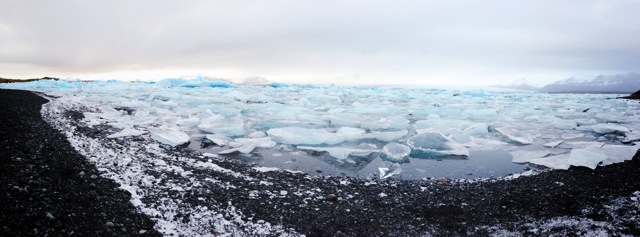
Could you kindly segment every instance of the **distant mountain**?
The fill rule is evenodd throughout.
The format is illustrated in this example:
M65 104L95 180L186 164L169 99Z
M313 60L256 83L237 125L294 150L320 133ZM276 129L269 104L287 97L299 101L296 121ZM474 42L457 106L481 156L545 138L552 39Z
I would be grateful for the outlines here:
M60 80L57 78L51 77L47 77L28 79L14 79L4 78L0 77L0 83L7 83L24 82L28 82L42 80Z
M601 75L591 78L579 78L573 77L547 85L540 89L541 92L559 93L563 92L604 93L632 93L640 90L640 74L636 73L626 73L628 74L605 75Z
M496 85L491 87L514 89L522 90L537 91L541 88L537 87L527 84L516 84L512 85Z
M527 83L527 81L523 79L519 79L510 84L506 85L495 85L491 87L504 88L513 89L524 90L537 91L541 88L533 86Z

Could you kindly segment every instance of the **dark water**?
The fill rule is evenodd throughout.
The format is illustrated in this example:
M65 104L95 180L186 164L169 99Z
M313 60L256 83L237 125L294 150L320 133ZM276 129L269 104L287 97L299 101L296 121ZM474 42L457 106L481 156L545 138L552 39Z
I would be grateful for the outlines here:
M378 152L365 157L358 157L350 156L345 160L340 160L332 157L326 152L289 151L274 149L255 150L253 154L232 154L223 156L260 166L275 167L308 173L313 175L348 176L362 178L378 178L380 174L379 168L386 168L395 169L399 166L402 172L392 177L402 179L443 178L482 178L499 177L515 173L521 173L530 167L511 162L512 157L508 152L497 150L471 150L468 159L446 159L438 160L410 158L408 162L397 164L381 159ZM201 148L199 141L192 140L190 148L205 152L216 153L227 148L215 147Z

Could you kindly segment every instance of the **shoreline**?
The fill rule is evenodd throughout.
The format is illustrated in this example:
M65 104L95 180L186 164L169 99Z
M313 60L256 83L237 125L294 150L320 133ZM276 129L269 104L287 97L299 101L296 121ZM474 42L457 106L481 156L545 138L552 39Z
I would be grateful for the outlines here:
M172 173L150 168L147 172L149 176L180 187L186 187L190 177L199 180L210 176L220 183L206 183L192 189L144 196L140 200L151 208L163 198L178 199L192 207L202 206L215 213L236 214L241 220L238 228L226 233L235 234L251 234L253 224L267 223L283 227L265 235L281 234L315 236L358 236L473 235L491 235L509 233L529 235L592 233L640 235L640 220L631 218L640 213L640 182L640 152L631 160L594 169L573 167L566 171L556 170L510 180L494 180L474 182L439 182L435 180L413 181L402 180L374 181L342 177L320 177L288 172L261 172L248 165L223 159L207 159L199 154L183 149L170 149L167 157L153 157L168 164L193 173L186 178ZM105 172L98 172L95 167L120 175L119 170L114 167L84 158L73 147L62 134L45 122L40 114L40 107L45 101L34 93L0 89L2 126L0 141L6 141L1 156L7 167L17 167L11 172L2 172L2 192L10 194L0 199L4 204L0 219L12 232L0 231L4 234L30 235L33 226L14 220L33 218L22 214L11 206L34 205L26 200L54 194L25 193L19 189L28 184L28 177L19 176L18 171L26 169L21 163L45 162L63 175L48 171L42 176L57 179L56 183L43 183L41 189L54 190L57 183L60 187L74 187L73 192L87 194L96 189L103 190L100 195L125 195L119 199L125 211L147 226L153 221L176 222L199 231L205 231L212 226L192 227L198 224L193 207L171 209L178 212L169 218L142 216L139 206L134 208L128 200L132 195L117 187L118 183L98 176L93 183L90 173L105 177ZM125 139L106 139L107 133L95 128L82 127L78 119L68 118L77 133L102 144L100 149L117 152L132 141ZM170 159L182 159L212 164L242 175L238 177L214 170L190 167ZM64 219L59 222L68 229L85 229L87 234L106 233L106 224L77 225ZM44 206L61 205L79 212L98 207L100 202L56 204L51 198L38 204ZM62 229L43 212L35 222L47 226L43 231L59 234ZM32 152L33 147L54 147L61 152ZM104 217L91 215L84 218L85 222L104 223ZM16 156L20 152L30 154L17 161ZM79 158L66 162L53 162L63 160L68 156ZM85 171L84 178L80 177L78 168ZM11 185L21 179L27 184ZM558 227L557 220L564 220L565 225ZM160 234L145 227L149 234ZM224 220L233 220L233 216L224 216ZM332 193L337 198L328 198Z

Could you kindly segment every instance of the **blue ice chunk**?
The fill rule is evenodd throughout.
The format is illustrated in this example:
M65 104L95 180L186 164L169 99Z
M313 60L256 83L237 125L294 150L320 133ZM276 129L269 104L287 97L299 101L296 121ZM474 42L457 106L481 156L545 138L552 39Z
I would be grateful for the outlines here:
M344 142L344 137L337 134L322 129L318 129L295 127L285 127L281 128L273 128L268 130L267 133L274 140L280 143L290 144L295 145L321 145L319 144L333 145L338 144Z
M228 82L223 81L211 80L205 80L201 77L199 77L193 80L192 80L180 85L180 87L194 88L203 87L210 87L227 88L231 88L235 87L234 85Z
M189 82L189 80L182 78L165 78L155 83L155 85L166 87L177 87Z
M480 91L469 91L462 93L465 95L472 97L480 98L485 97L486 94L485 93L483 90L478 90Z
M416 158L420 158L433 159L449 157L460 157L465 158L469 156L469 151L461 145L449 139L442 134L437 132L429 132L427 133L419 134L408 139L407 143L411 150L410 156Z
M407 162L409 161L409 157L408 157L411 151L411 148L405 145L400 144L396 143L389 143L383 147L382 152L380 155L381 158L395 163L402 163Z
M272 84L271 82L271 87L278 88L289 87L289 85L284 83L274 82Z

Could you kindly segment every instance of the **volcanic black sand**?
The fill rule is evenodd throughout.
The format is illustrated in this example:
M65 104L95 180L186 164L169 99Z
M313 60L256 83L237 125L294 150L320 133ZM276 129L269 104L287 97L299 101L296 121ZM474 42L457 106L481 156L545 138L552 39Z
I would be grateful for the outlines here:
M592 170L587 168L572 168L566 171L552 171L510 180L497 180L466 182L433 179L420 181L388 180L369 186L369 181L343 177L324 178L283 172L259 173L251 170L247 165L235 162L219 163L221 167L250 172L256 177L273 182L272 190L290 190L299 187L312 187L326 194L326 198L303 201L294 195L278 198L247 198L248 190L259 189L260 185L231 177L215 177L221 180L231 180L238 188L226 190L212 190L206 194L195 192L185 193L183 198L186 203L205 205L209 203L231 203L247 217L281 225L308 236L421 236L425 234L437 236L483 236L510 233L517 236L580 235L591 234L640 236L640 166L640 155L636 154L633 160ZM40 106L48 101L28 91L0 90L0 156L2 163L1 177L0 218L2 236L65 236L72 232L77 236L138 235L142 229L145 235L159 235L152 230L153 221L138 213L128 201L130 194L117 188L118 184L100 177L96 169L72 148L63 135L41 119ZM183 149L173 153L189 156L194 153Z
M142 232L147 236L161 236L153 228L154 223L147 217L136 212L134 207L129 202L130 194L118 189L119 185L110 180L100 177L95 167L73 149L63 135L41 119L40 108L47 100L29 91L0 90L0 226L0 236L136 236Z

